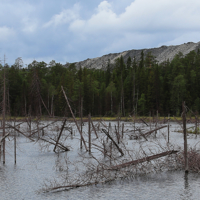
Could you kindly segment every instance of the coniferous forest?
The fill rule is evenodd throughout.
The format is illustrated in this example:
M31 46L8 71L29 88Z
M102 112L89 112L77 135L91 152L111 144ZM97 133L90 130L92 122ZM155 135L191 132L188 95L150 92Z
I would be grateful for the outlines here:
M153 115L158 111L161 116L173 115L180 116L182 101L185 101L188 107L194 111L200 112L200 52L191 51L188 55L184 56L181 53L177 54L171 62L167 61L159 64L150 53L145 56L142 51L140 59L137 63L134 59L129 58L125 63L122 57L117 59L115 64L108 63L106 68L100 69L77 68L74 63L67 66L52 61L48 64L44 62L40 62L34 61L26 67L23 67L21 58L16 59L15 64L10 66L6 64L4 65L6 73L6 93L7 115L16 116L37 115L65 116L70 117L71 115L62 92L61 87L62 85L68 98L73 111L76 117L80 117L81 109L84 117L90 113L93 116L127 116L135 114L144 116ZM3 78L3 67L2 64L0 72Z

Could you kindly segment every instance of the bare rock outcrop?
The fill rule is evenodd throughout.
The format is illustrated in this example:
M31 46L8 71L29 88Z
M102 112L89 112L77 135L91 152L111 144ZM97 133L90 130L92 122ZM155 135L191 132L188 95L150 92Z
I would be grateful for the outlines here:
M142 50L146 56L147 55L149 51L155 58L158 62L159 63L161 63L168 60L171 61L175 56L177 54L180 52L184 55L183 56L187 55L190 51L194 50L197 51L200 47L200 42L196 43L190 42L179 45L175 45L167 46L163 45L163 46L157 48L153 48L136 50L130 50L119 53L112 53L95 58L89 59L75 63L76 67L83 67L99 69L106 67L109 61L112 65L113 64L117 58L123 56L125 63L129 57L130 56L132 60L135 56L135 58L137 62L140 58Z

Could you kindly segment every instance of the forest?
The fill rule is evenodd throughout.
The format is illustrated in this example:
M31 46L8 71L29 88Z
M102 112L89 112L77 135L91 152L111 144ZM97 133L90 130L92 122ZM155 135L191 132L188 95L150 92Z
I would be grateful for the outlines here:
M90 114L93 116L108 116L112 117L117 116L126 116L135 115L144 116L155 115L157 110L161 116L173 115L180 116L182 103L184 101L189 108L195 112L200 112L200 74L200 51L192 51L184 57L181 53L177 54L171 62L167 61L159 64L150 52L145 57L142 51L139 62L129 57L126 63L122 57L117 59L114 64L108 63L106 67L101 69L78 68L74 64L63 65L54 61L54 60L49 63L34 61L24 68L22 58L17 58L14 64L10 66L8 64L0 65L0 72L3 82L3 69L5 69L6 81L6 95L7 115L14 116L42 116L46 115L71 117L71 115L61 88L63 86L75 116L80 117L82 112L83 116Z

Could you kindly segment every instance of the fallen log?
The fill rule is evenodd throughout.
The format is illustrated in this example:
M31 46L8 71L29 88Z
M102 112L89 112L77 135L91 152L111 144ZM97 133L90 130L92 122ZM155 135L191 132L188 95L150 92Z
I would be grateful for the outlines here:
M115 180L113 179L107 179L109 180L101 181L90 182L83 184L82 183L78 184L80 183L68 185L63 186L59 186L55 187L45 190L45 192L56 191L56 190L60 191L59 190L61 191L64 190L68 190L70 189L82 187L94 185L106 183Z
M28 136L26 135L18 129L17 128L10 125L7 125L11 128L12 128L21 134L29 139L34 142L36 140L34 140Z
M10 133L7 133L6 135L1 138L0 143L1 144L6 138L7 137L8 137Z
M175 154L179 151L172 150L170 151L168 151L158 154L146 157L141 159L135 160L125 163L114 166L108 169L111 170L119 170L119 169L127 167L132 165L136 165L144 162L149 161L162 157L173 154Z
M142 137L147 141L148 141L145 135L145 133L144 135L140 129L139 128L139 132Z
M177 153L179 151L170 150L172 151L167 151L162 153L151 156L136 160L129 162L114 166L110 168L104 170L119 170L119 169L127 167L131 165L135 165L148 161L162 157L173 154ZM72 184L61 186L54 187L46 190L46 192L60 190L60 191L70 189L81 187L83 187L93 185L105 183L111 181L115 179L108 179L104 181L99 181L83 183Z
M45 128L57 122L58 121L55 121L45 126L40 128L39 130L43 130ZM32 130L35 131L33 132L28 136L30 137L36 133L38 132L38 130L36 131L34 130L36 129Z
M148 136L152 133L163 128L167 127L167 125L161 127L159 127L153 130L147 132L142 135L146 137Z
M56 142L56 141L51 138L50 138L52 141L47 140L43 138L39 137L38 139L42 140L42 141L46 142L55 146ZM57 143L57 146L63 150L65 151L69 151L71 150L60 143Z

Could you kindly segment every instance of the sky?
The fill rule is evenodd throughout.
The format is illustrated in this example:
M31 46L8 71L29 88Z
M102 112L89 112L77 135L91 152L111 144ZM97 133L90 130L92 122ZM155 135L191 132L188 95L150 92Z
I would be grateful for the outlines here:
M17 58L21 57L25 65L32 63L34 59L39 62L42 61L48 63L53 60L63 64L76 62L91 58L99 57L106 54L120 52L133 49L152 48L164 45L175 45L190 42L200 42L200 1L196 0L100 0L4 0L0 0L0 58L3 63L5 54L6 62L10 65L14 64Z

